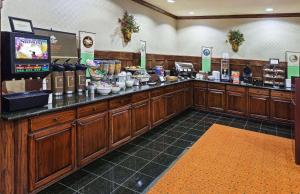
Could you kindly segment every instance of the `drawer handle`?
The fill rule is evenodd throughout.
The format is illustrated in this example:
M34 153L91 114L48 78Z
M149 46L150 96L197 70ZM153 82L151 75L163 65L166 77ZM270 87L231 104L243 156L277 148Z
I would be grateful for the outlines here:
M97 110L96 107L93 107L93 111L95 112Z
M53 120L54 122L58 122L59 121L58 118L54 118Z

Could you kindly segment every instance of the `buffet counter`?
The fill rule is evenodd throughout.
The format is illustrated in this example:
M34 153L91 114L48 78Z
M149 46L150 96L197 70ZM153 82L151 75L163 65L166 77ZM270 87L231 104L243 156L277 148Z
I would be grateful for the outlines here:
M280 123L291 124L294 120L292 99L294 92L290 89L279 89L246 85L236 85L229 83L195 80L185 80L169 83L165 83L154 86L144 86L131 88L114 95L103 96L90 94L65 96L58 99L53 98L53 103L45 107L10 113L2 113L0 125L0 148L2 152L0 163L0 187L6 189L2 194L11 193L35 193L56 182L100 157L125 144L190 108L196 108L201 110L256 119L262 119Z
M249 84L233 84L233 83L217 81L199 80L193 79L195 80L183 80L175 82L167 82L158 84L154 86L150 86L146 85L142 86L135 86L132 88L128 88L124 90L117 94L111 94L107 96L102 96L98 94L91 94L85 93L81 95L77 94L68 95L60 96L52 96L53 102L44 107L41 107L27 110L12 112L7 113L5 112L1 114L1 118L5 120L14 120L36 116L43 114L62 110L96 102L115 98L124 96L145 91L153 90L180 83L191 82L217 83L226 85L239 86L251 88L266 89L277 91L290 92L294 92L294 88L283 88L285 87L277 88L265 86L256 86Z

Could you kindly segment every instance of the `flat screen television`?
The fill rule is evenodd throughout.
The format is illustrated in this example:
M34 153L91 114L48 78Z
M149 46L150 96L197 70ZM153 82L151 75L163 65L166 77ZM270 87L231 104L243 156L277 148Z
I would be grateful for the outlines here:
M2 69L2 79L7 80L24 78L26 79L31 77L35 78L39 77L42 78L48 75L50 71L51 57L50 41L50 37L44 36L40 36L32 34L17 33L9 32L1 32L1 41L2 63L1 61Z

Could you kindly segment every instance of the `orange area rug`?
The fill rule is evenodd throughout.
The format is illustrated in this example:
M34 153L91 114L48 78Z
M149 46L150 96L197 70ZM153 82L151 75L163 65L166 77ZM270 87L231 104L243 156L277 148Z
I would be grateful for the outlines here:
M267 193L274 194L283 194L300 193L300 166L296 166L294 162L294 150L293 140L224 126L215 124L209 129L193 147L182 156L166 174L164 174L148 192L148 194L225 194L254 194L252 193L263 194Z

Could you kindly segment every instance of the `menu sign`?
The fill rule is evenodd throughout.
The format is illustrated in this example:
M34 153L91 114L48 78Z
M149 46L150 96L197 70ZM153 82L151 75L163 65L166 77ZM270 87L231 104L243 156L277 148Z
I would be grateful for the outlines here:
M52 59L59 58L77 58L78 56L77 43L76 34L74 33L63 32L51 30L36 28L35 27L34 31L36 35L39 35L46 36L50 37L51 47L51 55Z

